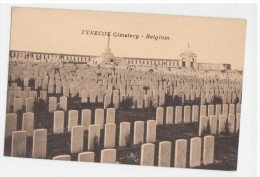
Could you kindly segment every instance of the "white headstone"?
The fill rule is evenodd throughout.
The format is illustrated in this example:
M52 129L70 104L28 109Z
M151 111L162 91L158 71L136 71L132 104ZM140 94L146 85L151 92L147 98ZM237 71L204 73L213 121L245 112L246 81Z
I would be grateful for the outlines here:
M33 143L32 158L46 158L47 146L47 130L45 129L36 129L38 130L34 130L33 137Z
M153 166L154 164L154 159L155 149L155 145L150 143L145 143L147 144L143 144L141 147L141 154L140 165L147 166Z
M158 166L169 167L170 167L171 159L171 142L167 141L162 141L164 142L160 142L159 145L159 153L158 162Z

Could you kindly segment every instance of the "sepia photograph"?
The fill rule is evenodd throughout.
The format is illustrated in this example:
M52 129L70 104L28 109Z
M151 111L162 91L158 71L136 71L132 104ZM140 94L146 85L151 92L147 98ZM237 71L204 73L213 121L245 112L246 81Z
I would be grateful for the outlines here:
M92 163L105 163L148 166L202 169L232 171L237 171L240 123L243 118L241 110L243 103L242 96L246 35L247 23L245 19L132 13L42 8L12 7L8 77L8 83L2 84L7 86L5 123L4 156L37 159L87 162L86 166Z

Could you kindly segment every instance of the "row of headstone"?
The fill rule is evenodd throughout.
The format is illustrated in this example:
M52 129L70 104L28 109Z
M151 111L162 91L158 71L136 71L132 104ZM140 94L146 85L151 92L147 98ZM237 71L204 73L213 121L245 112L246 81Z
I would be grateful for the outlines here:
M107 109L106 110L106 121L105 118L105 114L104 109L95 109L95 117L94 124L99 125L102 130L104 128L104 124L113 123L115 123L115 108L109 108ZM53 133L55 134L64 132L64 118L65 114L64 111L55 111L54 114L54 124ZM82 111L81 118L81 125L85 131L89 129L89 125L91 125L91 110L87 109L83 109ZM68 131L70 132L72 127L74 126L78 126L79 118L79 114L78 110L70 110L68 116Z
M32 154L32 158L46 158L47 146L47 130L45 129L38 129L33 131L33 139ZM15 131L13 132L12 133L11 157L26 157L27 144L27 140L28 132L24 131Z
M26 131L26 135L29 136L33 136L34 124L34 113L30 112L25 112L27 113L23 113L22 124L22 131ZM13 113L11 113L6 115L6 122L5 133L5 137L7 138L11 136L13 132L17 131L17 122L18 122L17 118L17 114Z
M101 149L101 153L100 162L103 163L116 163L116 149L103 149L102 151ZM94 162L95 158L95 153L93 152L87 151L89 152L84 152L78 153L78 161L83 162ZM71 156L69 155L60 155L53 157L53 160L62 160L69 161L71 160Z
M232 114L227 115L223 115L215 116L217 115L212 115L209 117L204 116L200 117L199 128L199 136L201 136L205 133L215 135L223 133L227 133L231 134L238 133L240 128L240 114L239 112L236 116Z
M195 167L201 166L201 162L204 165L214 164L214 156L215 138L214 136L208 135L203 138L203 144L201 137L195 137L190 139L190 147L188 147L188 141L185 139L179 139L175 141L175 150L174 154L171 152L172 148L172 143L168 141L163 141L159 143L158 166L169 167L171 166L171 159L174 155L174 162L173 166L180 168L186 168L187 164L188 148L189 148L189 157L188 166L192 168ZM147 166L154 166L155 162L155 144L149 143L144 143L141 148L141 157L140 164Z
M156 121L157 125L170 124L175 124L197 122L199 121L199 117L206 116L210 117L212 115L217 115L215 116L232 114L234 115L239 114L241 111L241 104L236 104L238 105L232 104L224 104L222 105L219 104L215 105L203 105L197 106L199 105L187 106L176 106L174 110L174 107L167 107L166 110L166 115L164 119L164 108L162 107L157 107L156 112Z
M82 126L74 126L72 127L71 138L71 153L79 153L83 151L84 138L84 127ZM107 123L106 125L105 123L104 138L104 147L105 149L110 148L115 148L116 146L116 124L112 123ZM88 142L88 151L95 150L95 146L99 145L100 139L100 130L101 128L99 124L95 124L93 125L89 125ZM128 122L122 122L121 124L120 122L119 142L119 146L127 146L130 136L130 123ZM143 144L144 142L144 122L142 121L136 121L134 124L134 129L133 144ZM146 142L148 143L152 143L156 142L156 121L154 120L149 120L147 121L146 138Z

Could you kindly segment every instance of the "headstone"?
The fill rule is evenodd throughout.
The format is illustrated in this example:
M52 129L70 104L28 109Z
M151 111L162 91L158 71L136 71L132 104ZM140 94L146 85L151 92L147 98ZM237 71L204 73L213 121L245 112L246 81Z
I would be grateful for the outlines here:
M191 168L196 167L201 165L201 155L202 139L199 137L193 137L195 138L191 138L190 143L190 158L189 165Z
M74 153L79 153L83 151L83 143L84 131L83 126L73 126L71 132L71 151L69 152Z
M34 130L33 137L33 143L32 158L46 158L47 146L47 130L45 129L36 129L38 130Z
M88 101L88 95L89 95L88 91L84 89L83 91L82 89L81 98L81 103L87 103Z
M221 105L219 104L217 104L216 107L215 115L218 117L220 114L221 116L222 110L221 109Z
M237 134L240 129L240 119L241 115L239 112L236 117L236 132Z
M159 106L163 106L165 103L165 94L163 93L159 95Z
M22 131L26 131L27 132L27 136L31 136L33 135L34 125L34 113L30 112L25 112L27 113L23 113L23 118L22 127Z
M134 124L134 144L138 144L141 143L141 145L144 141L144 122L142 121L135 121Z
M26 112L33 112L34 110L34 99L31 97L27 98L26 99Z
M102 150L101 151L101 163L116 163L116 149L104 149Z
M236 114L241 113L241 104L237 103L239 104L236 104Z
M55 97L49 97L49 112L51 113L55 111L56 111L57 105L57 98Z
M209 116L214 115L214 105L208 105L208 117L211 117Z
M63 96L61 97L60 98L60 108L65 111L67 111L67 97Z
M93 152L81 152L83 153L79 153L78 156L78 161L85 162L94 162L95 153Z
M71 156L69 155L61 155L53 157L53 160L59 160L70 161L71 160Z
M91 125L91 110L89 109L83 109L82 111L81 122L81 126L83 126L84 130L88 130L89 129L89 125Z
M97 91L95 90L90 90L90 103L95 103L96 101L97 95Z
M205 104L206 100L205 98L205 94L202 94L201 92L201 99L200 104L203 105Z
M61 83L56 83L55 93L57 94L61 94Z
M98 90L98 101L99 103L103 103L104 101L104 97L105 93L104 90Z
M137 95L137 108L141 109L142 107L143 109L143 95L139 95L141 94Z
M107 109L108 106L111 102L111 96L109 95L105 95L104 102L104 109Z
M179 124L182 123L182 107L180 106L176 106L175 115L175 124Z
M26 147L27 133L24 131L16 131L12 133L12 139L11 156L14 157L26 157Z
M88 141L88 150L92 151L93 150L97 147L94 146L99 145L100 139L100 125L91 125L89 126Z
M210 135L209 136L205 136L204 138L203 153L203 163L204 165L213 164L214 160L214 151L215 141L215 137Z
M12 132L15 132L17 129L17 114L13 113L9 113L11 114L6 114L6 119L5 134L5 138L12 136Z
M176 140L175 145L175 154L174 167L181 168L186 168L187 152L187 140L183 139L178 139L180 140Z
M199 129L199 136L202 136L205 131L207 130L208 124L208 118L206 116L202 116L201 118L200 116Z
M199 106L195 105L193 105L192 108L192 122L198 122L199 118Z
M191 106L184 106L184 123L190 123L191 121Z
M226 115L227 117L228 113L228 104L223 104L222 107L222 115Z
M115 108L108 108L107 111L106 120L106 124L111 123L115 123Z
M104 127L104 109L95 109L95 124L100 126L100 129L103 129Z
M218 124L217 125L218 121L218 117L215 115L211 115L210 118L209 127L210 125L210 134L212 135L216 135L217 134L217 130Z
M118 95L114 95L113 98L113 103L116 109L120 108L119 107L119 96Z
M147 127L146 138L146 142L148 143L152 143L156 142L156 121L154 120L148 120L147 123Z
M116 124L112 123L109 123L105 125L104 141L104 148L115 148L115 144L116 132Z
M7 114L10 113L10 105L11 107L10 102L10 98L7 98L6 108L6 112Z
M77 126L78 124L78 111L76 110L71 110L69 111L68 126L68 131L70 132L73 126Z
M167 107L166 110L166 124L168 125L169 124L173 124L173 107Z
M159 153L158 162L158 166L166 167L170 167L171 159L171 142L167 141L162 141L164 142L160 142L159 145Z
M201 105L200 108L200 117L205 116L206 116L206 105Z
M162 107L157 107L156 112L156 124L159 125L163 125L164 110L164 108Z
M63 133L64 131L64 112L62 111L55 111L54 114L54 120L53 133L56 134Z
M127 141L130 141L130 125L132 125L128 122L121 122L120 125L120 129L119 142L119 146L125 146L127 145Z
M232 133L230 134L235 133L235 115L231 114L229 114L228 117L228 129L229 133Z
M40 98L41 98L46 101L47 101L47 91L42 90L41 92L40 90Z
M25 106L26 100L27 97L28 99L29 93L30 92L25 91L21 91L19 97L22 98L22 105Z
M23 80L24 86L24 87L28 87L28 83L29 81L28 77L24 77L24 82Z
M35 101L37 97L37 91L30 91L30 97L32 97Z
M141 147L141 154L140 165L147 166L153 166L154 164L154 159L155 149L155 145L150 143L145 143L147 144L143 144Z
M218 123L219 121L218 128L218 134L221 134L222 132L226 132L226 126L227 120L226 115L221 115L220 114L219 119Z
M73 82L70 86L70 93L71 97L75 97L78 93L78 85L74 85L74 84Z
M18 110L22 110L22 98L14 98L14 107L13 111L15 114Z
M152 98L152 102L153 106L158 107L159 99L159 95L153 95Z
M149 95L144 95L144 107L147 108L149 107L149 100L151 100L151 96Z
M14 100L16 96L15 93L15 91L9 91L8 97L10 98L10 105L13 106L14 104Z
M235 115L235 104L229 104L229 114Z

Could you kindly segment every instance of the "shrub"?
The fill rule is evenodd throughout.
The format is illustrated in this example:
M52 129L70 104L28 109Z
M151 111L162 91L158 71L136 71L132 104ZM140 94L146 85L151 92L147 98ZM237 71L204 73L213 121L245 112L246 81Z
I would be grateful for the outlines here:
M134 150L136 151L127 151L124 153L122 155L119 159L119 161L123 164L140 164L140 154L139 150Z
M115 108L115 104L114 103L110 103L107 107L108 108Z
M95 151L101 149L98 136L95 136L94 139L94 149Z
M223 102L222 98L216 95L214 95L212 99L212 102L214 105L219 104L223 104Z
M22 119L23 113L22 109L17 110L16 113L19 120L19 118Z
M239 102L239 98L238 97L234 100L234 104L238 104Z
M172 106L182 106L182 97L181 97L177 95L175 95L173 99L173 103Z
M29 87L34 88L35 84L35 79L33 78L31 78L28 83Z
M196 105L200 105L200 98L198 97L193 100L185 100L184 102L184 106L187 105L191 106Z
M15 80L15 82L18 84L16 85L23 88L24 86L23 82L20 77Z
M121 105L122 106L120 106L122 110L127 110L131 109L134 104L133 98L128 96L122 100Z
M40 114L47 113L48 111L48 106L46 101L42 98L37 98L34 102L34 108L35 114Z
M229 135L230 133L229 125L231 125L227 122L226 121L225 128L225 133L223 134Z
M127 134L125 137L126 146L129 147L130 147L132 143L132 139L130 135L131 134Z
M149 97L148 100L148 108L151 109L155 109L156 108L156 104L155 100L151 97Z
M172 107L177 106L182 106L182 98L180 96L176 95L174 97L169 95L166 95L165 98L165 104L166 108L168 106L174 106Z
M94 148L95 158L95 162L99 162L100 158L101 147L98 136L95 136L94 139Z

